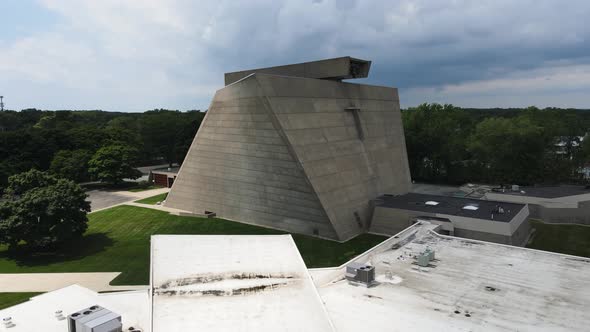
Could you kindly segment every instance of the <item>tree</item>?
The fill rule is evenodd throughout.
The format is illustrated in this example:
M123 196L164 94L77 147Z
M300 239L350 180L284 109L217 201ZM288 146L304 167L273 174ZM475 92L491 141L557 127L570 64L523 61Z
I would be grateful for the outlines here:
M176 161L175 150L177 131L181 128L182 124L181 113L177 111L159 110L153 110L145 113L140 122L140 131L146 152L151 154L154 158L159 158L163 157L170 166Z
M418 107L409 109L402 114L409 162L413 178L430 181L458 182L465 181L458 175L462 174L463 162L468 157L465 138L469 135L469 130L471 123L465 111L450 104L443 105L437 104L422 104Z
M108 137L109 144L114 144L130 146L140 149L142 148L142 143L138 127L137 120L135 117L127 116L119 116L109 121L104 130Z
M510 119L502 118L489 118L484 120L477 125L474 133L469 140L469 149L477 160L484 165L485 174L484 179L488 181L527 184L532 184L543 178L543 162L549 141L548 137L544 135L543 128L534 124L526 115Z
M145 112L140 121L140 130L145 152L153 157L153 159L163 158L170 164L182 162L201 122L204 117L204 113L197 111L192 111L185 113L160 109L151 111Z
M50 172L58 177L72 180L76 182L83 182L89 180L90 177L88 171L88 163L93 155L87 150L80 149L72 151L68 150L61 150L56 153L51 163Z
M87 230L87 214L90 210L90 204L86 200L87 196L79 185L70 180L60 179L35 169L10 177L4 200L0 205L0 243L7 244L12 250L22 241L34 248L47 248L80 236Z
M141 177L141 172L134 168L138 155L137 149L120 145L109 145L98 150L89 162L89 173L93 178L101 181L110 183L115 185L121 183L125 178L134 179Z

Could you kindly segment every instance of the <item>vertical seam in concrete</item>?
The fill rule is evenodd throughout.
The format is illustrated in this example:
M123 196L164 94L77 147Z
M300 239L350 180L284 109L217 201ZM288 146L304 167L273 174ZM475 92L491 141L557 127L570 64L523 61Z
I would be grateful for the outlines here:
M401 151L403 155L403 159L401 160L405 160L405 165L403 165L408 179L407 183L411 184L409 189L408 187L408 192L411 188L412 178L410 169L409 165L409 161L407 153L407 149L405 137L404 123L403 115L401 109L401 105L399 97L399 91L396 87L397 96L397 100L400 122L401 140L403 144L401 144Z
M271 107L268 94L264 93L261 99L263 101L265 109L268 113L273 126L278 133L280 137L284 140L286 146L289 152L294 159L295 162L302 172L305 180L309 185L314 195L317 199L324 213L331 228L338 238L339 240L341 235L339 233L335 228L333 223L328 214L314 187L309 178L307 173L304 168L298 155L295 150L292 146L290 141L286 135L284 129L280 123ZM258 87L260 91L264 91L259 81L257 75L255 78Z

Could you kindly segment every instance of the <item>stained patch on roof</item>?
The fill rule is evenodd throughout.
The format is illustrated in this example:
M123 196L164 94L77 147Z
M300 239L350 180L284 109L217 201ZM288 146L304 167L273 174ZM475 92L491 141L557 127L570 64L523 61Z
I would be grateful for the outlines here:
M165 236L152 236L152 266L151 271L153 332L186 330L223 331L245 330L276 331L291 327L304 331L332 331L332 325L295 244L290 235L252 236Z

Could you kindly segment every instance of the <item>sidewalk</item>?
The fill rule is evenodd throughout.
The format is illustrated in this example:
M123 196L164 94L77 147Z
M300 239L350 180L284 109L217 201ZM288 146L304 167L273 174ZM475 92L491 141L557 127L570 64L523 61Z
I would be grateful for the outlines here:
M91 213L99 211L110 208L116 206L122 205L141 199L146 198L165 193L169 192L171 188L160 188L156 189L148 190L137 192L123 191L94 191L95 193L89 197L91 203L93 199L108 200L108 196L116 198L109 203L104 204L100 204L101 208L93 209ZM102 195L107 197L97 197L98 192Z
M149 288L149 286L138 285L122 286L112 286L108 284L120 274L119 272L100 272L96 273L28 273L0 274L0 292L46 292L62 288L70 285L75 284L91 289L98 292L105 291L140 290Z

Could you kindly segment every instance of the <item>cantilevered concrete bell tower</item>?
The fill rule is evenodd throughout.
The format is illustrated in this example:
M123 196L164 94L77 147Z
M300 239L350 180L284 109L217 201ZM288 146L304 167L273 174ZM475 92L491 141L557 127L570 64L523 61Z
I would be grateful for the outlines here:
M372 62L348 57L343 57L312 62L229 73L225 74L225 87L217 91L205 118L194 140L165 204L167 206L201 214L205 211L215 212L219 217L263 226L339 240L346 240L367 230L371 215L370 201L383 194L402 194L410 190L410 178L397 88L345 83L340 80L367 77Z

